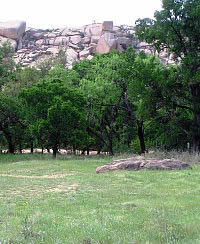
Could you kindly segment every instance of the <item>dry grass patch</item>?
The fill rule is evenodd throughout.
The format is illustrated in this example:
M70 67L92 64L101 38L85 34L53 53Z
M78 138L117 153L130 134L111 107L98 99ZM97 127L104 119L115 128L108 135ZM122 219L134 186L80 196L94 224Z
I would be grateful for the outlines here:
M38 179L50 179L63 178L67 176L71 176L75 174L73 173L61 173L59 174L42 175L40 176L32 175L20 175L4 174L0 174L0 177L7 177L22 178Z
M7 199L20 198L25 199L23 198L29 199L35 196L39 197L39 196L50 193L51 194L56 193L71 194L75 194L79 185L78 183L62 183L52 186L40 186L42 185L29 186L24 189L23 188L19 188L14 190L7 190L0 194L0 199L6 198Z
M75 183L73 184L68 186L61 184L54 188L46 189L43 191L41 192L44 193L66 193L70 194L71 193L75 193L77 189L78 185L79 184Z

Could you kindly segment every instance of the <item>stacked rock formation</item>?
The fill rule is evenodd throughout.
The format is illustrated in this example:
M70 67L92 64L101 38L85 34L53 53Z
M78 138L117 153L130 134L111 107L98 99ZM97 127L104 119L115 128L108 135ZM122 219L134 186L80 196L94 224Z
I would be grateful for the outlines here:
M62 48L66 54L68 64L67 67L71 68L73 63L86 58L88 59L92 59L95 53L107 53L114 49L122 51L131 46L135 48L138 52L144 50L146 53L153 54L152 48L146 43L142 43L138 41L134 34L134 27L130 26L113 26L113 21L106 21L102 23L86 25L80 28L73 28L51 29L46 30L29 28L26 29L26 23L23 21L10 21L12 22L0 23L0 42L9 41L12 47L15 49L16 53L14 57L16 63L20 63L24 66L35 66L39 61L48 57L51 55L57 55ZM161 60L166 64L171 63L171 61L166 51L161 54Z

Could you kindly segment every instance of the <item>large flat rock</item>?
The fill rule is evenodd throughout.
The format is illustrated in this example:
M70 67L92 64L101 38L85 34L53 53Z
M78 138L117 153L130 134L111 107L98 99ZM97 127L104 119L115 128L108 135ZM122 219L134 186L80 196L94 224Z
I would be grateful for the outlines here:
M102 173L111 171L122 170L174 170L189 169L193 168L190 165L184 162L174 159L165 159L163 160L151 158L148 159L144 157L139 156L139 157L117 160L112 162L112 163L101 166L96 169L96 173Z
M8 38L16 40L20 39L25 31L26 27L26 22L22 21L15 20L17 21L0 22L0 35Z

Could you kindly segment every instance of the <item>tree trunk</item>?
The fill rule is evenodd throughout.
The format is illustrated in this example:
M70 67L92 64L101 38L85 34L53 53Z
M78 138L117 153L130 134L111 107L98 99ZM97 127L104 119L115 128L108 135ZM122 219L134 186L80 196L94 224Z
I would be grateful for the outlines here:
M8 143L8 153L10 153L14 154L15 152L15 146L13 142L12 141L12 137L10 136L7 137Z
M113 152L113 132L111 129L110 134L108 138L108 150L110 155L114 155Z
M76 149L74 145L73 148L73 154L76 155Z
M200 111L198 112L194 112L193 125L193 151L196 152L200 152Z
M22 152L22 143L20 141L19 146L19 150L21 154Z
M31 153L32 155L34 150L33 145L33 141L31 141L31 146L30 144L31 149Z
M54 145L53 150L53 158L56 159L56 156L58 149L57 145Z
M138 133L138 135L140 143L140 150L141 154L146 152L144 151L146 150L145 147L144 137L143 126L143 121L141 122L137 121Z
M193 114L193 123L192 127L193 135L193 151L195 152L199 152L200 150L200 84L192 84L190 87L192 96L193 106L194 113Z

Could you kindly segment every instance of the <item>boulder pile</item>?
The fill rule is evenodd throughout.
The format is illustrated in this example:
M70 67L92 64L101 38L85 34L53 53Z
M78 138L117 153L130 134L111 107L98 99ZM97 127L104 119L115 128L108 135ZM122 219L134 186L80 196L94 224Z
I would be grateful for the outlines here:
M162 160L153 158L148 158L150 159L140 156L139 157L117 160L112 162L112 163L101 166L96 169L96 173L102 173L111 171L122 170L176 170L187 169L191 169L190 165L184 162L174 159L166 159Z
M138 52L144 50L146 53L153 54L153 51L149 44L138 41L134 34L134 27L125 25L121 26L114 26L112 21L105 21L102 23L97 23L86 25L80 28L72 28L52 29L44 30L42 29L26 28L26 23L23 21L11 21L9 22L0 22L0 43L8 41L16 52L14 58L16 63L20 63L24 66L35 66L39 60L41 60L51 55L57 55L60 49L64 50L66 54L68 64L67 67L71 68L73 63L86 58L90 60L92 59L95 53L107 53L114 49L122 51L131 46L135 48ZM172 62L172 61L166 51L160 54L163 63L167 64Z

